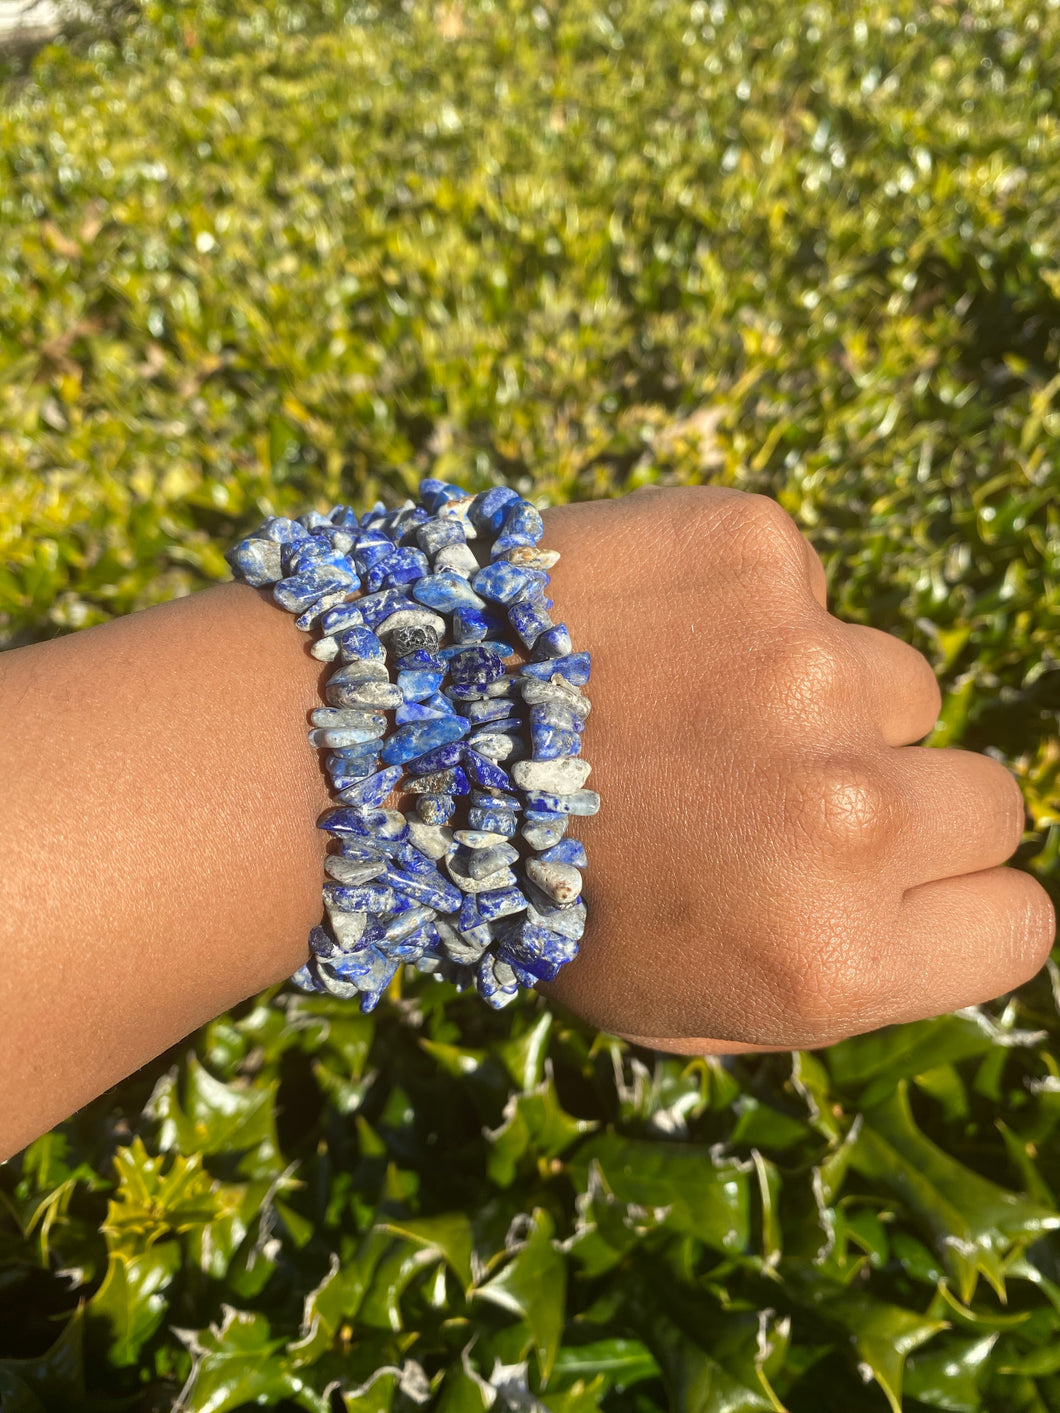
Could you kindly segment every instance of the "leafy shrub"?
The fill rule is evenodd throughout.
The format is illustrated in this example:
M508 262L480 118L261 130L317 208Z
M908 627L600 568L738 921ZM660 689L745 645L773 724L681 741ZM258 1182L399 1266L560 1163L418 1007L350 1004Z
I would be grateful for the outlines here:
M223 546L262 514L405 495L427 471L480 488L498 476L549 499L613 495L640 484L713 480L775 495L823 553L836 613L898 633L930 656L946 692L932 744L991 750L1021 778L1030 824L1017 860L1056 894L1060 840L1058 713L1060 346L1060 5L1023 0L874 4L632 0L258 3L150 2L94 41L42 49L0 113L0 628L9 647L100 621L224 578ZM637 1050L524 999L499 1016L427 979L409 977L373 1018L326 1000L272 991L223 1016L0 1169L0 1392L4 1413L173 1406L208 1413L258 1405L318 1410L533 1408L536 1394L553 1413L936 1408L1044 1413L1060 1408L1058 976L1054 970L995 1006L860 1037L812 1054L684 1061Z

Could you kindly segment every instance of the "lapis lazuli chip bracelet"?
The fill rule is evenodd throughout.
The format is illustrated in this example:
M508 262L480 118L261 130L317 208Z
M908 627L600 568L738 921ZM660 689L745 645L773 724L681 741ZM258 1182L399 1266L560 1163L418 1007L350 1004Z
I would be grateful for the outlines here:
M574 652L566 625L552 622L546 590L558 553L540 548L545 526L535 507L505 486L470 495L456 485L429 478L420 484L420 500L390 511L380 502L360 517L347 505L293 519L273 517L225 555L236 577L256 587L271 586L274 599L314 636L312 655L336 666L325 687L326 705L311 714L310 744L321 750L337 804L318 821L339 845L325 860L324 918L309 934L310 959L291 979L300 989L359 999L362 1011L372 1011L402 962L464 988L474 985L491 1006L502 1007L524 986L551 979L576 955L587 917L580 886L586 856L581 842L564 837L570 816L595 814L601 799L584 785L591 768L579 751L590 703L581 689L590 676L590 653ZM523 643L532 660L505 666L515 653L513 636ZM394 790L411 803L405 812L384 807Z

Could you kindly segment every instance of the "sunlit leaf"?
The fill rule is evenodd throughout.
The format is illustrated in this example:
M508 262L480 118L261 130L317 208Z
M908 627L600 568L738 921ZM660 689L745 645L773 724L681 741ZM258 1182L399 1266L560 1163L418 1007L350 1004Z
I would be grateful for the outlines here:
M749 1237L749 1198L748 1165L719 1156L713 1150L693 1144L660 1144L623 1138L615 1134L601 1134L590 1139L578 1149L569 1167L583 1191L587 1185L589 1163L597 1161L610 1189L619 1200L648 1208L670 1207L666 1225L700 1239L720 1251L743 1250Z
M981 1377L997 1338L995 1334L973 1339L944 1338L937 1341L937 1346L911 1355L906 1364L903 1385L905 1395L929 1406L949 1410L953 1413L977 1413L982 1405Z
M815 1301L816 1308L847 1330L856 1349L859 1364L879 1385L895 1413L902 1413L903 1370L906 1357L946 1327L945 1321L925 1317L916 1312L883 1302L855 1291L846 1291L842 1295L831 1297L825 1296Z
M89 1313L106 1321L109 1333L109 1359L118 1367L135 1363L142 1345L158 1328L168 1309L167 1289L181 1264L180 1245L175 1239L155 1243L138 1256L120 1250L112 1251L103 1283L88 1305Z
M605 1376L608 1383L619 1389L658 1375L659 1367L651 1353L641 1341L627 1338L615 1337L577 1346L565 1346L558 1351L555 1363L555 1375L591 1377L601 1374Z
M269 1322L263 1315L226 1308L221 1324L199 1332L177 1331L193 1356L193 1369L177 1406L184 1413L224 1413L248 1402L274 1402L297 1393L302 1383L291 1371L281 1352L284 1340L270 1336Z
M540 1159L551 1159L562 1153L579 1137L597 1126L594 1122L571 1117L562 1108L552 1079L549 1075L537 1086L527 1091L513 1093L506 1104L502 1123L497 1129L489 1132L490 1152L488 1170L490 1178L501 1187L508 1187L514 1180L519 1162L527 1152Z
M467 1290L473 1281L471 1261L473 1239L470 1221L464 1213L457 1213L446 1216L399 1221L391 1218L381 1225L384 1229L443 1256Z
M974 1290L977 1274L983 1274L1000 1294L1003 1289L1003 1258L1011 1247L1060 1226L1060 1216L1032 1200L1004 1190L951 1158L917 1128L908 1103L905 1081L900 1081L893 1095L866 1112L864 1129L851 1151L851 1163L862 1175L877 1180L898 1196L931 1233L938 1252L956 1280L962 1299L968 1301Z
M553 1365L563 1329L566 1280L566 1266L552 1239L554 1224L548 1213L540 1208L535 1208L525 1242L497 1275L475 1289L474 1295L524 1318L531 1329L543 1379L547 1381Z

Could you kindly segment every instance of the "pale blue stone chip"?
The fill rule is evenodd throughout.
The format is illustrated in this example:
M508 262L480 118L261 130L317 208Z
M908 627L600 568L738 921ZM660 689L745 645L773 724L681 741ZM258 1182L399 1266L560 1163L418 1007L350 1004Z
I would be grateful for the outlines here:
M360 610L356 603L346 603L328 609L321 617L321 629L325 635L339 635L346 629L363 625L364 620Z
M403 773L400 766L394 766L367 777L342 791L340 797L345 804L354 805L364 808L372 808L381 806L400 780Z
M354 625L338 634L340 652L344 663L362 660L386 663L386 653L384 645L375 633L361 625Z
M519 494L509 487L501 486L492 488L476 495L469 508L468 515L474 529L481 535L494 534L501 529L507 515L515 503L520 500Z
M241 541L225 554L225 558L235 573L252 586L261 587L277 582L282 574L281 552L280 545L273 539L256 539L250 538Z
M586 789L578 790L568 794L560 794L530 789L525 792L526 805L528 816L532 812L549 812L557 814L593 815L599 810L601 801L598 792Z
M478 571L471 580L472 588L484 597L497 603L508 604L523 595L536 581L530 572L506 561L496 560Z
M573 685L578 686L584 685L589 679L591 666L590 653L572 653L568 652L565 656L556 656L543 661L536 661L523 665L520 669L520 675L533 677L542 681L549 681L554 674L559 674ZM535 646L535 655L544 639L551 637L551 633L543 633Z
M484 602L472 589L469 581L450 571L443 571L437 574L426 575L413 586L412 594L418 602L438 611L449 612L461 606L483 609Z
M445 793L426 793L417 797L416 808L418 816L424 824L432 826L448 825L456 812L456 802L453 796Z
M517 814L506 810L472 805L468 811L468 823L471 830L496 833L508 837L514 837L518 828Z
M544 535L544 524L540 514L533 505L521 499L511 507L505 518L502 527L502 537L524 536L536 545Z
M420 701L433 695L439 690L444 680L444 673L420 669L398 671L397 685L406 702Z
M534 656L536 660L549 659L558 659L570 655L572 651L572 643L566 624L559 624L541 634L534 647Z
M503 917L516 914L527 909L527 900L517 887L507 889L484 892L476 895L479 913L482 919L487 922L493 922Z

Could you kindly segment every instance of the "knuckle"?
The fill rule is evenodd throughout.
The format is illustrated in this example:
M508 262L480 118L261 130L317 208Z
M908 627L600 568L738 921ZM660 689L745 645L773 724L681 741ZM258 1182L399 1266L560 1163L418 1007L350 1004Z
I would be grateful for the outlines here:
M894 789L877 767L865 761L832 758L797 773L792 784L791 804L795 825L820 855L833 859L846 856L861 859L866 853L877 854L893 842L899 827L899 811Z
M665 526L666 543L679 563L688 558L697 572L703 572L714 565L718 552L718 540L740 516L740 503L747 498L745 493L726 487L695 486L665 488L659 507Z
M757 493L748 493L739 506L738 527L746 556L758 564L771 568L796 563L805 569L807 563L803 537L792 517L773 498Z
M849 683L860 670L859 661L851 651L843 646L835 635L825 635L819 627L790 627L770 647L769 668L772 704L786 714L817 717L822 705L832 701L843 684Z
M893 944L899 901L888 892L823 885L814 889L810 900L803 893L803 907L794 902L787 912L770 958L767 989L779 1027L802 1047L831 1042L887 1023L891 997L900 992L903 964L901 950Z
M799 1048L827 1043L866 1027L874 1013L879 981L866 966L856 939L848 933L840 935L829 929L820 930L811 928L777 981L775 1009L782 1018L781 1029Z

